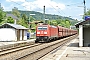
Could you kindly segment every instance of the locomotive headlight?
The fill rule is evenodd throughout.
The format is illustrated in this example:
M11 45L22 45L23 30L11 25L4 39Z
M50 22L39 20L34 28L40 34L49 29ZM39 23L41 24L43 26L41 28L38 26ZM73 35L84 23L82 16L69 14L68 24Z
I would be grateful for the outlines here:
M44 32L44 34L47 34L47 32Z
M40 32L37 32L37 34L40 34Z

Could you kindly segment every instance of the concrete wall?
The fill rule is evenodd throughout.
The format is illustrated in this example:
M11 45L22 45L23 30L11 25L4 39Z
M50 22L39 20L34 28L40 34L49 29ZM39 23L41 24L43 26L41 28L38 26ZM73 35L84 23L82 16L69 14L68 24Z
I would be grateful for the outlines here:
M81 25L79 25L79 46L82 47L83 47L83 26Z
M12 28L1 28L0 31L0 41L17 41L17 30L16 30ZM24 30L24 40L27 40L27 30ZM22 40L22 30L20 30L20 40Z
M20 30L20 40L22 40L22 30Z
M24 40L27 40L27 30L24 30Z
M27 30L24 30L24 37L23 40L27 40ZM20 42L22 40L22 30L20 30ZM17 40L17 32L16 32L16 40ZM17 31L17 30L16 30Z
M15 29L9 28L1 28L0 31L0 41L15 41L16 39Z
M27 30L24 30L24 40L27 40ZM22 40L22 30L20 30L20 40Z
M88 46L89 43L90 45L90 27L85 27L83 30L83 34L84 32L83 36L84 42L83 41L84 45L84 46Z

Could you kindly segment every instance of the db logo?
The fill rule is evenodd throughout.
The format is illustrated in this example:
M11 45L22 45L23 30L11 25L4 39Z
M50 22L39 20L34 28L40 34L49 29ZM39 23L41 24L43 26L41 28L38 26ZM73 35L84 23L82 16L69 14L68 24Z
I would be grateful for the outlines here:
M41 31L41 34L43 34L43 31Z

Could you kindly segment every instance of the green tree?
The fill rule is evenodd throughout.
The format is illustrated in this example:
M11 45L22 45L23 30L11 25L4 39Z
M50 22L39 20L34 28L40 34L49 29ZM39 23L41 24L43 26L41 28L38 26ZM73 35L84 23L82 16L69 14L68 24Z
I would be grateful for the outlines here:
M56 20L58 25L59 24L60 24L62 20L60 19Z
M90 15L90 10L89 10L84 14L86 15Z
M13 14L19 18L20 16L20 11L19 13L18 8L14 7L12 10L12 14Z
M85 14L86 16L90 16L90 10L88 10ZM81 18L84 19L84 16Z
M61 26L66 27L65 20L61 20L59 26L61 23Z
M55 25L56 26L57 25L57 21L56 20L52 20L51 23L51 25Z
M27 16L24 14L22 14L22 18L23 20L27 20Z
M66 27L66 25L64 21L62 21L61 24L61 26Z
M28 22L28 18L27 18L26 14L22 14L22 20L26 21L24 22L27 23Z
M63 26L60 24L58 24L58 26Z
M7 23L14 23L14 19L11 17L7 17Z
M47 20L47 22L46 23L51 25L51 20Z
M3 18L7 15L6 14L1 8L0 11L0 23L5 19Z
M24 22L26 21L22 19L21 19L17 21L17 24L21 25L28 28L28 24Z
M67 28L70 28L70 24L71 25L69 21L70 20L66 20L66 22L65 23Z
M35 18L34 19L31 15L30 18L30 22L32 22L36 19Z

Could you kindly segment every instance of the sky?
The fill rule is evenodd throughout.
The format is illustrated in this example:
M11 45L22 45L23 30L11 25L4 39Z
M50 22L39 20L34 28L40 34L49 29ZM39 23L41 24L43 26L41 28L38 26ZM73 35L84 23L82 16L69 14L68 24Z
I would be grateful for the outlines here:
M3 7L4 11L12 11L12 8L17 7L19 11L20 10L26 11L24 10L29 11L34 11L43 13L43 6L45 6L45 14L53 14L63 16L68 17L79 20L82 20L82 16L84 13L83 0L0 0L1 6ZM86 2L86 10L87 12L89 8L90 10L90 3L89 5L90 1L90 0L85 0Z

